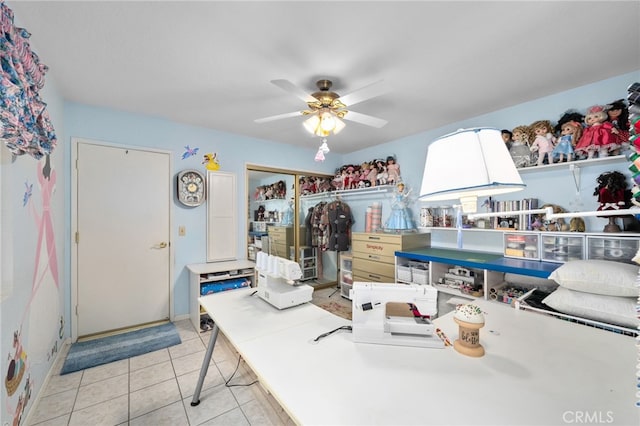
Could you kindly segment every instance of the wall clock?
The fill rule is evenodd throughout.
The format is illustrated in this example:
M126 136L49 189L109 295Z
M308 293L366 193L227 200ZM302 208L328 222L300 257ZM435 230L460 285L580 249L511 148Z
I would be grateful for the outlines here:
M187 206L199 206L205 201L205 179L202 173L196 170L184 170L179 173L177 177L177 193L178 201Z

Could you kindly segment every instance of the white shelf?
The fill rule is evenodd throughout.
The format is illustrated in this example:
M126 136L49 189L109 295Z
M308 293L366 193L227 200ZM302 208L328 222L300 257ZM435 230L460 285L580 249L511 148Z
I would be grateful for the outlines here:
M509 233L537 233L543 236L546 235L558 235L570 233L569 231L540 231L518 230L494 229L468 228L462 228L462 231L467 232L480 232ZM578 235L599 236L610 237L614 238L621 237L631 237L640 238L640 233L627 232L623 231L618 233L596 232L577 232L572 234ZM451 232L459 230L454 227L419 227L418 230L431 232L436 231L444 231Z
M587 159L585 160L579 160L568 162L548 164L546 165L526 167L517 169L520 174L526 174L543 170L552 169L560 169L562 168L570 170L577 168L610 164L627 161L625 155L617 155L608 157Z
M438 231L458 231L458 228L454 227L417 227L418 231L425 231L429 232ZM510 231L501 230L495 229L471 228L462 228L462 231L467 232L512 232ZM521 231L524 232L532 232L530 231Z
M201 284L206 283L222 281L239 278L249 277L253 277L254 276L254 272L250 272L252 273L242 273L233 275L231 274L219 275L211 277L205 277L201 276L200 278L200 282Z
M464 293L458 289L453 288L434 283L433 286L434 287L440 292L469 299L480 299L484 298L484 295L480 296L474 296L470 294Z
M372 195L383 194L392 191L395 187L395 185L380 185L371 187L343 190L338 190L305 195L299 196L303 200L309 200L325 198L330 197L336 197L340 196L345 198L349 196L359 196Z

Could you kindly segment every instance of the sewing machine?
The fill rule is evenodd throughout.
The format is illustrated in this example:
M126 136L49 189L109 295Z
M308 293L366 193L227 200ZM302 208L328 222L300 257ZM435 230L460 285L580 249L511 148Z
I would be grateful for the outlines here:
M435 334L435 327L429 318L437 313L437 290L431 286L410 284L372 283L354 282L350 294L352 301L352 330L354 342L423 347L443 348L445 343Z
M283 309L302 304L312 300L313 287L297 282L302 277L302 273L299 263L279 257L269 255L263 252L258 252L256 258L256 269L258 274L257 287L257 294L261 298L279 309Z

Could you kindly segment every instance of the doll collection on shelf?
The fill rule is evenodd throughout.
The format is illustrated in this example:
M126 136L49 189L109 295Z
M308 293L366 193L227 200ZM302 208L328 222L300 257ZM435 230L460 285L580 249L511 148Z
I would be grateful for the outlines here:
M358 189L386 185L395 185L401 182L400 167L396 160L395 156L391 155L384 159L375 159L370 161L366 161L361 164L351 164L343 165L336 169L333 179L321 177L304 177L299 180L300 190L302 195L308 195L319 193L342 190Z
M511 130L503 129L502 136L514 162L517 168L536 166L564 162L619 155L627 152L630 147L630 129L629 108L623 98L604 105L594 105L589 107L584 114L575 110L566 111L554 126L550 120L537 120L530 124L517 126Z

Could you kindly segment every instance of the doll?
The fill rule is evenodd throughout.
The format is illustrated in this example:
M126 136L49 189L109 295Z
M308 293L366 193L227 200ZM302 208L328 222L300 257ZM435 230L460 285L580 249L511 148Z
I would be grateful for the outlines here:
M512 130L513 136L513 142L509 152L517 168L526 167L530 165L531 161L531 154L529 146L529 143L532 132L529 126L524 125L516 127Z
M286 197L286 185L284 181L280 179L275 185L274 189L275 195L274 193L274 198L281 199L285 199Z
M266 186L265 195L265 200L267 200L274 199L275 195L274 185L272 184Z
M388 180L388 175L386 163L384 160L380 159L376 160L376 164L378 172L377 177L377 184L380 185L386 185Z
M354 168L352 165L348 165L343 171L343 184L342 189L352 189L352 187L354 176Z
M627 185L625 176L621 172L615 171L602 173L597 179L598 184L593 195L597 196L599 204L598 211L626 209L627 203L625 199L625 193L627 190ZM604 227L604 232L621 232L620 228L615 222L615 216L609 216L609 223ZM605 214L603 217L607 217Z
M574 110L567 110L561 117L556 125L554 129L558 135L561 131L562 125L567 122L572 121L578 123L583 123L584 119L584 115ZM577 143L577 139L573 144Z
M501 129L501 135L506 147L509 151L511 147L513 142L513 136L512 132L507 129L503 129L502 131Z
M373 160L369 165L369 171L367 175L371 187L376 186L377 182L377 177L378 171L375 160Z
M537 229L540 231L563 232L568 231L570 228L566 222L564 218L553 219L551 220L546 217L544 214L541 219L542 225ZM563 213L567 213L565 209L558 205L552 204L545 204L541 206L541 209L545 209L551 207L553 214Z
M578 122L572 121L568 121L561 126L561 134L556 146L552 152L553 160L558 159L559 162L563 162L566 154L566 162L572 161L574 152L574 144L579 140L582 133L582 125Z
M400 181L400 168L393 156L388 156L386 161L387 177L387 184L393 184Z
M331 181L332 190L338 190L342 189L343 181L343 176L341 170L337 169L336 168L336 173L334 177Z
M616 155L625 150L629 147L629 138L630 134L629 130L630 126L629 117L629 111L626 104L623 99L621 99L611 103L606 106L606 110L608 115L608 120L613 126L612 132L614 135L616 147L613 149L612 154Z
M363 162L360 167L360 181L358 186L361 187L366 187L370 186L370 181L369 183L368 175L370 171L370 166L368 162Z
M575 148L575 152L581 155L587 155L588 159L593 158L597 151L599 157L606 157L609 151L617 147L613 131L612 133L613 125L609 122L607 122L608 116L603 107L598 105L589 108L584 120L587 127L583 131L582 135Z
M551 123L547 120L540 120L531 124L530 128L532 129L535 135L535 138L529 149L534 152L537 151L538 155L537 164L539 166L543 164L546 157L548 163L552 163L551 154L554 148L555 137L553 136Z
M405 185L401 182L396 184L393 202L392 203L392 212L385 225L385 229L390 230L406 230L415 228L408 208L408 198L411 190L407 191L405 189Z

